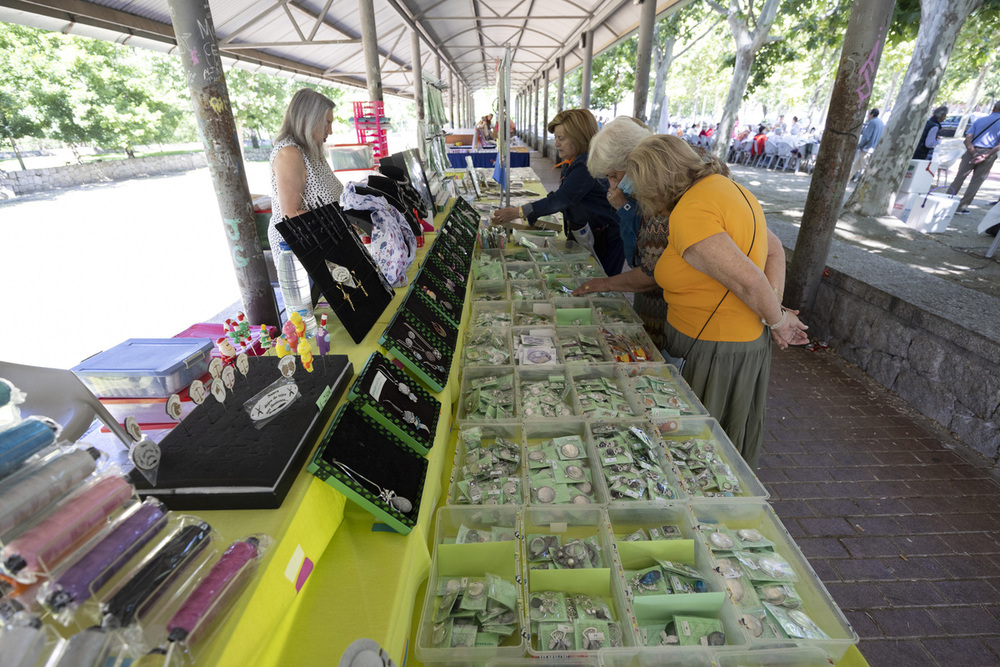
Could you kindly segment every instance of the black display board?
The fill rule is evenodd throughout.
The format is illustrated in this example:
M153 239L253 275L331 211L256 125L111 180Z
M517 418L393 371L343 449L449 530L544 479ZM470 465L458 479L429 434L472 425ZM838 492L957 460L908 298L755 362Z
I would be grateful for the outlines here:
M154 495L172 510L273 509L280 506L313 447L321 438L335 406L353 375L353 367L346 355L317 356L313 360L314 371L310 374L299 366L293 378L299 389L299 397L261 429L257 429L243 407L246 402L281 377L278 357L250 357L247 377L236 372L236 379L223 404L210 395L160 442L162 455L155 487L135 470L129 475L141 496ZM321 410L316 403L325 393L326 400Z
M388 283L348 221L339 205L332 203L277 223L276 227L330 304L331 308L355 343L361 343L394 297L394 290ZM338 280L338 267L345 268L349 275L348 281Z

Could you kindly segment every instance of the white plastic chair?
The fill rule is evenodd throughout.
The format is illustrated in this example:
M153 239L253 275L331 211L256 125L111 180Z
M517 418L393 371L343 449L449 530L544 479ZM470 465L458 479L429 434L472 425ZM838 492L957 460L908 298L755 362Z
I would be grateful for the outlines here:
M771 139L767 139L765 142L764 152L762 159L765 169L771 168L777 157L778 148L775 140ZM760 162L759 160L758 165L759 167Z

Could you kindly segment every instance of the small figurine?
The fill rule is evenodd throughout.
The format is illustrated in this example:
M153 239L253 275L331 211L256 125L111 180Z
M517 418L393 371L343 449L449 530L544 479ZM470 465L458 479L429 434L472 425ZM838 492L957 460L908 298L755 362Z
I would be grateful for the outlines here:
M288 321L282 326L282 330L292 350L295 349L298 343L298 336L295 325L292 321Z
M232 319L227 319L223 325L225 334L229 339L234 347L240 343L240 338L238 332L237 334L236 325Z
M323 313L321 317L318 329L315 338L315 342L320 355L324 356L328 354L330 350L330 335L327 329L327 314Z
M222 362L227 365L231 364L237 355L237 352L230 340L229 341L225 335L217 339L217 346L221 355Z
M262 323L261 330L259 340L261 348L265 350L269 349L272 345L272 341L268 332L267 326Z
M274 342L274 346L277 356L281 358L291 354L292 350L289 340L284 336L279 336Z
M250 331L250 325L243 312L238 312L237 319L236 332L240 341L244 347L249 347L252 342Z
M313 357L310 345L307 339L304 337L300 339L297 350L303 367L307 372L312 373L313 371Z
M294 325L296 334L301 339L305 338L305 324L298 312L293 311L290 315L289 320Z

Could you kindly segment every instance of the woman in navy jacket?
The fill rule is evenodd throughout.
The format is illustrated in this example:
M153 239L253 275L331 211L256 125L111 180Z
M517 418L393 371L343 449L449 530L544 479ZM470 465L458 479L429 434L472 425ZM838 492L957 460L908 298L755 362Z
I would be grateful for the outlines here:
M607 198L608 190L606 184L590 175L587 168L587 151L591 139L599 130L597 122L589 110L571 109L558 113L548 125L548 131L554 133L557 150L563 161L562 178L559 188L540 200L517 207L507 207L498 210L492 217L493 224L504 224L516 218L525 218L531 225L541 216L562 212L566 237L593 250L608 276L620 274L625 258L616 215Z

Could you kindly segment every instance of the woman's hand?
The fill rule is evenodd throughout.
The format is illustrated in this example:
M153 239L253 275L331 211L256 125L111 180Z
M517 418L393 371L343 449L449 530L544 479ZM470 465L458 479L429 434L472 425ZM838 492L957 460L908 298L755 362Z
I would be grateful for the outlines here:
M607 195L608 201L615 210L619 209L627 203L627 198L623 192L618 188L609 188Z
M799 312L798 310L784 309L781 322L779 326L770 329L772 338L777 344L780 350L784 350L790 345L803 345L809 342L808 336L805 332L809 328L799 320L797 316Z
M572 293L573 296L583 296L589 294L608 291L605 284L608 278L593 278L580 285Z
M497 225L505 224L520 217L518 207L507 207L496 210L491 219L491 223Z

